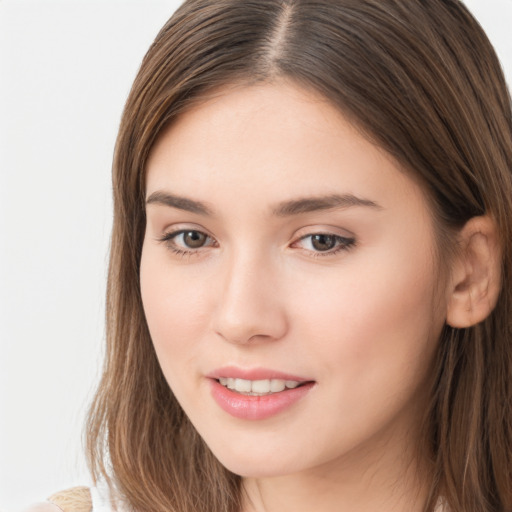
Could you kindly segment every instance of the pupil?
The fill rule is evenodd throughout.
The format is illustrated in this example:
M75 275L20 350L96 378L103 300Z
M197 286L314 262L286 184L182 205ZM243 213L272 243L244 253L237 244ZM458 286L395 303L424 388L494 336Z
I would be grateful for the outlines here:
M191 248L199 248L203 246L207 236L202 233L195 231L191 231L184 234L184 241L187 246Z
M312 237L312 244L315 249L319 251L326 251L334 248L336 242L336 238L332 235L319 234Z

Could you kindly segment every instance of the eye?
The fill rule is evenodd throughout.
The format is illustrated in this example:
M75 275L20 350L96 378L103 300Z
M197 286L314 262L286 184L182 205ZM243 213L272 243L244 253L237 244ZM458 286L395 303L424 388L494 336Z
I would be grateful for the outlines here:
M196 230L180 230L167 233L159 241L166 243L169 248L174 252L178 254L190 254L196 252L202 248L211 246L215 244L214 239L203 232Z
M337 245L337 241L336 237L332 235L322 234L318 234L310 236L312 247L316 250L322 252L332 250Z
M180 242L188 248L196 249L204 246L208 239L207 235L201 232L197 231L187 231L179 234L174 237L175 242Z
M346 250L355 245L355 239L327 233L315 233L313 234L309 234L299 239L294 245L311 252L318 253L314 255L332 255L342 250Z

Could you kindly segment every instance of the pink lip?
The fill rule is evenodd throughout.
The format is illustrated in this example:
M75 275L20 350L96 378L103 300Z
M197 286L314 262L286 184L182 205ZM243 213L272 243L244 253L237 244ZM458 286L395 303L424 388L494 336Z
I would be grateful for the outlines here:
M299 382L308 382L313 380L306 378L270 369L258 368L248 369L244 369L232 366L226 366L213 371L206 376L213 379L218 379L221 377L229 378L227 377L251 380L264 380L268 379L291 380Z
M210 388L212 396L221 409L236 418L247 420L262 420L276 415L295 404L308 394L315 385L314 381L272 370L262 369L255 369L249 370L232 367L226 367L214 371L207 376L210 382ZM221 377L228 377L255 380L276 379L297 381L303 383L298 387L267 395L259 396L244 395L231 390L220 384L217 379Z

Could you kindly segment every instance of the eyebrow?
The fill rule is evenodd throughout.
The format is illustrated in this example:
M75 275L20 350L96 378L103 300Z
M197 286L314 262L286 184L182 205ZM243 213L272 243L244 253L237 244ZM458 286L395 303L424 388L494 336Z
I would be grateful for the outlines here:
M280 217L283 217L324 210L343 209L351 207L367 207L379 210L383 209L380 205L373 201L358 197L352 194L345 194L341 195L333 194L333 195L314 197L307 197L296 200L286 201L279 204L273 209L273 214Z
M161 191L156 191L150 195L146 201L146 204L158 204L171 207L190 212L206 216L211 216L213 213L212 209L202 202L175 195Z
M325 210L343 209L351 207L367 207L378 210L384 209L374 201L358 197L352 194L346 194L340 195L334 194L332 195L308 197L281 202L272 209L273 216L284 217ZM158 204L175 208L197 214L207 216L213 215L213 211L206 203L161 191L156 191L151 194L146 201L146 204Z

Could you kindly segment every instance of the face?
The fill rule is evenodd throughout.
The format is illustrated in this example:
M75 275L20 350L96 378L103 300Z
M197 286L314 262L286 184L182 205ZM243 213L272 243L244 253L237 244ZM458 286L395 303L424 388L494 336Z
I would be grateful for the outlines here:
M345 466L360 455L382 457L384 453L398 455L411 443L424 402L423 395L429 367L444 318L443 303L434 291L437 283L433 221L423 191L390 156L367 141L332 105L314 94L285 83L232 88L183 115L158 139L147 166L147 225L141 263L141 287L144 309L156 352L167 382L193 424L217 457L231 471L246 476L283 475L325 467Z

